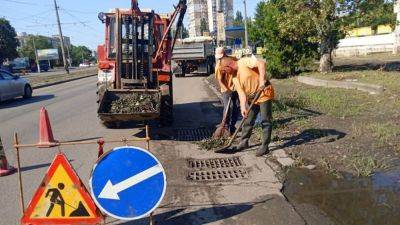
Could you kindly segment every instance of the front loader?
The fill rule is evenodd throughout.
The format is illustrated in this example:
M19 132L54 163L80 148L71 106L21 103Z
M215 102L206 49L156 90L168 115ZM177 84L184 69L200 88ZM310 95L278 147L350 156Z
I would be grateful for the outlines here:
M103 124L108 127L117 125L121 122L159 120L162 125L166 126L171 124L173 119L173 95L171 62L172 54L177 35L171 36L171 28L176 24L176 30L180 30L186 10L186 0L180 0L172 15L160 15L151 10L139 10L137 0L132 0L132 5L130 9L114 9L107 13L100 13L99 18L105 25L105 44L98 46L98 115Z

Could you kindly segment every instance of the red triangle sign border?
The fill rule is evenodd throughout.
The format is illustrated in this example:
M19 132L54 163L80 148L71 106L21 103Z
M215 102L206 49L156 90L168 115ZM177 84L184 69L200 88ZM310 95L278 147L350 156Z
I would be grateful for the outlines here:
M28 207L25 211L23 216L21 219L21 225L44 225L57 224L68 225L81 224L94 225L101 224L103 220L103 217L84 185L64 154L58 153L50 166L47 171L43 179L35 193ZM38 203L45 190L47 185L50 181L57 169L60 165L63 167L69 177L76 186L78 191L94 216L93 218L61 218L63 219L55 218L29 218L31 217L35 207Z

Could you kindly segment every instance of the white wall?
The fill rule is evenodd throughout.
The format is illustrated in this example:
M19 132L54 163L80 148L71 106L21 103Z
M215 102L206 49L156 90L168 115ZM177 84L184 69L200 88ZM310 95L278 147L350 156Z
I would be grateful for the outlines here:
M395 37L395 33L390 33L392 34L377 35L361 37L353 37L342 39L334 53L337 56L350 56L365 55L373 53L392 52L394 47Z

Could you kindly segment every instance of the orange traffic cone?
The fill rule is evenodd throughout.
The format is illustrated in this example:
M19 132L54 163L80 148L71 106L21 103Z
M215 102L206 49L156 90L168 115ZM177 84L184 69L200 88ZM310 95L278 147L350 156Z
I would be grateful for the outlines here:
M1 138L0 139L0 177L9 175L15 172L16 170L15 168L9 165L6 157L2 143Z
M47 111L43 106L40 111L39 126L39 138L38 147L40 148L44 148L53 147L57 145L57 141L55 140L54 139L52 130L50 122Z

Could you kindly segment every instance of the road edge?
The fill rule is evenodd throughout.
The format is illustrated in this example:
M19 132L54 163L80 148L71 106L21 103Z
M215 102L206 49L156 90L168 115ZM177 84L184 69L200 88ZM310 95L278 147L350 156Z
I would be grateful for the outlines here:
M73 78L65 80L53 82L51 83L43 84L35 86L32 86L33 91L34 90L43 88L52 86L65 83L74 81L87 78L95 76L97 76L97 74L93 74L89 75L78 77Z

